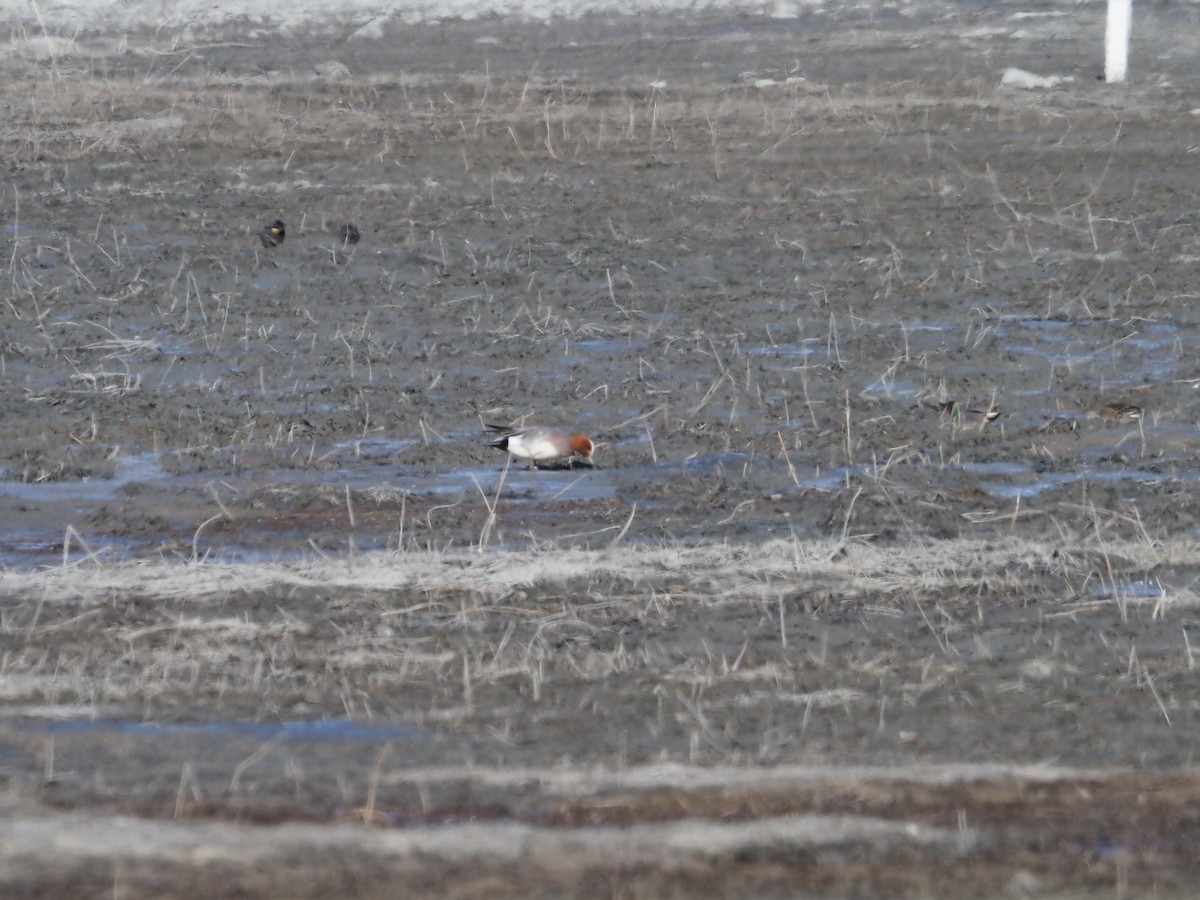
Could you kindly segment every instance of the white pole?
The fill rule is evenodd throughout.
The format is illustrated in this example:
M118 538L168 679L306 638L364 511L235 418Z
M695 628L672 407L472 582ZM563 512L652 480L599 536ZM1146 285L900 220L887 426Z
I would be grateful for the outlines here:
M1105 80L1109 83L1123 83L1126 78L1132 15L1132 0L1108 0L1105 52Z

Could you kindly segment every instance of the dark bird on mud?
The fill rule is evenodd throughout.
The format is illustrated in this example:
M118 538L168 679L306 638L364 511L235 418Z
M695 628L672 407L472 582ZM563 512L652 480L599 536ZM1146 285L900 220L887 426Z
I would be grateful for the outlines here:
M1101 406L1096 412L1101 418L1113 422L1132 422L1141 420L1143 416L1143 409L1134 405L1122 403L1112 403Z
M486 424L486 428L494 434L486 442L486 446L506 451L515 457L529 460L535 466L539 463L549 466L569 466L578 461L593 465L594 443L581 433L548 426L518 427L504 425Z
M358 227L353 223L345 223L338 229L337 234L338 241L344 246L357 244L361 238L361 233Z
M286 235L285 223L281 220L277 219L269 225L264 227L259 233L260 240L264 248L272 248L277 247L283 243Z
M967 427L976 427L980 428L999 417L1001 411L992 404L985 409L968 408L956 401L951 400L939 404L939 408L942 414L948 417L950 423L956 428Z

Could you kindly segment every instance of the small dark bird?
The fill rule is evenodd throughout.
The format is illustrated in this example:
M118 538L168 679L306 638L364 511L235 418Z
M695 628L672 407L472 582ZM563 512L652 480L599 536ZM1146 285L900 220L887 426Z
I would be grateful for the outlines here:
M337 230L337 238L344 246L357 244L361 238L361 233L358 227L352 223L345 223Z
M272 248L280 246L284 241L286 234L285 223L281 220L277 220L262 229L259 233L260 240L264 248Z
M955 428L976 427L980 428L999 417L1000 411L993 404L985 409L968 408L955 401L951 400L939 404L940 411Z
M1140 420L1143 416L1143 410L1139 407L1134 405L1121 403L1112 403L1101 406L1097 411L1100 417L1106 420L1116 422L1128 422Z

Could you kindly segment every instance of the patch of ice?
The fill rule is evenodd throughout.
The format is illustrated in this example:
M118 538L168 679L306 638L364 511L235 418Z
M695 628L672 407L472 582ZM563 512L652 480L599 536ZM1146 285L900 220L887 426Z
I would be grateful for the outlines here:
M1023 12L1016 12L1010 15L1009 19L1016 20L1046 18L1056 18L1068 15L1063 11L1027 11Z
M315 68L316 74L322 79L328 81L342 81L350 78L351 74L350 70L345 64L338 60L329 60L319 64Z
M804 9L810 9L824 5L824 0L807 0L807 2L784 2L784 0L779 0L772 5L768 5L768 16L778 19L799 17Z
M14 39L9 42L6 52L14 56L39 60L50 59L63 56L70 56L78 51L78 46L74 40L66 37L44 36L29 36L19 40ZM4 6L0 2L0 10Z
M990 38L1011 34L1010 29L1003 27L985 26L965 30L961 33L961 37L965 39Z
M1073 81L1073 77L1053 75L1049 76L1042 76L1014 67L1009 67L1003 74L1001 84L1010 87L1028 89L1037 89L1052 88L1062 83Z
M351 35L353 39L366 40L377 40L382 38L384 34L383 21L381 18L372 18Z

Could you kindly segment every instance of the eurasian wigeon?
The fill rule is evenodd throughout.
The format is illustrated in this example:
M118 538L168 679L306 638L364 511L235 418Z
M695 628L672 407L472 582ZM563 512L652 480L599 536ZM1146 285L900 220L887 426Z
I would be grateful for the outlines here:
M529 460L534 464L540 463L559 465L574 463L577 459L593 465L592 456L594 449L594 443L583 434L549 426L519 427L487 424L486 428L495 434L485 444L505 451L516 457Z

